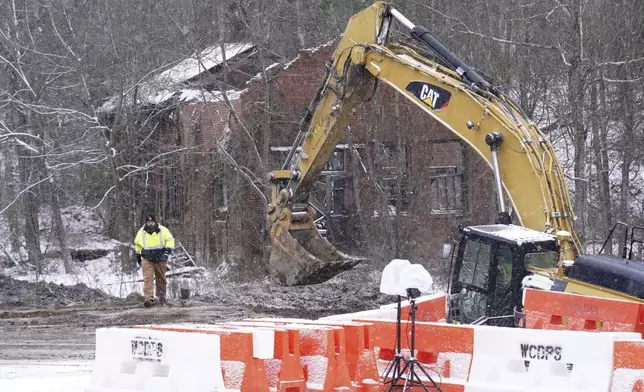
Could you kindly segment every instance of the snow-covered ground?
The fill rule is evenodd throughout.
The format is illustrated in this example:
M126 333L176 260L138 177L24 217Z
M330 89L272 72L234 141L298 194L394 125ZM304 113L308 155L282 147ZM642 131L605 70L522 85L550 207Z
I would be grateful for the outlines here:
M98 289L112 296L124 298L133 293L142 293L143 285L141 268L123 268L120 260L119 249L120 243L102 234L104 228L100 217L92 211L85 208L73 207L62 210L63 223L67 231L68 246L71 251L86 250L107 252L105 256L90 260L72 262L73 270L71 274L65 273L63 260L59 257L49 256L59 250L55 239L50 235L41 235L41 249L45 257L46 268L39 272L25 267L26 259L26 252L23 248L16 250L11 249L5 222L0 221L0 241L4 240L3 247L19 265L0 270L4 274L15 279L33 282L46 282L71 286L81 283L91 288ZM204 294L201 289L204 283L209 277L209 272L205 271L199 275L188 279L192 294ZM179 281L171 272L169 276L169 297L177 298ZM45 211L40 218L41 230L45 233L50 233L51 219ZM0 257L8 255L0 253Z
M141 268L127 272L123 271L119 262L115 260L116 253L109 253L107 256L83 262L74 262L74 274L68 274L64 272L62 261L53 263L47 272L40 274L34 271L26 271L17 267L5 269L4 274L15 279L36 282L40 281L71 286L81 283L91 288L100 290L112 296L124 298L133 293L142 293L143 285ZM207 294L203 289L204 283L208 281L211 273L207 270L187 278L193 295ZM173 269L168 275L168 295L172 298L178 298L180 279L171 274L178 273L179 269ZM180 270L188 270L192 268L186 267Z
M82 283L91 288L98 289L112 296L124 298L133 292L141 292L142 288L142 273L140 268L129 273L121 271L120 265L114 261L114 254L110 252L107 256L96 259L83 262L74 262L74 274L67 274L64 272L62 262L56 262L55 265L51 265L49 271L42 274L38 274L33 271L26 272L17 268L6 269L5 274L16 279L33 282L42 281L71 286Z
M0 361L0 391L13 392L83 392L88 385L90 380L92 361Z

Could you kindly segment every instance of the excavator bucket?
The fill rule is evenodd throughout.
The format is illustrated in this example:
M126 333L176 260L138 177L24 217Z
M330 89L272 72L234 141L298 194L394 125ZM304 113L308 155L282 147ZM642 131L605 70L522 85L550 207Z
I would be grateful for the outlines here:
M351 269L364 259L350 256L336 249L329 241L322 237L315 227L292 230L287 230L280 226L276 226L271 234L272 240L272 249L269 262L269 267L271 275L282 284L287 286L317 284L330 279L341 272Z

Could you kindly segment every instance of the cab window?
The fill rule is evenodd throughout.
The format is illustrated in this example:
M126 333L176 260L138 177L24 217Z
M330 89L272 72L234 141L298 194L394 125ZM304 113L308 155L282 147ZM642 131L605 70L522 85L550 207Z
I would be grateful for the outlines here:
M559 259L559 252L539 252L537 253L530 253L526 254L524 260L524 264L526 268L530 267L534 267L542 269L558 268Z
M513 255L511 250L509 246L505 245L499 245L497 249L497 278L496 285L497 289L505 290L511 283L512 279Z
M466 243L466 245L463 256L463 263L459 277L459 282L485 290L487 289L488 275L490 263L491 249L490 245L480 242L471 240Z

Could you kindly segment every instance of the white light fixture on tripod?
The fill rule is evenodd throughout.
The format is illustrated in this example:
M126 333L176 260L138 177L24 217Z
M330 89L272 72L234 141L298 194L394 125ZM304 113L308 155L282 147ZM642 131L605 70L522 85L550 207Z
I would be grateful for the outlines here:
M411 264L404 268L400 273L398 285L400 291L404 292L407 297L411 290L417 290L418 293L427 293L433 284L433 279L427 270L421 264Z
M397 323L395 355L393 360L389 364L382 375L385 386L389 384L385 391L391 392L395 389L400 389L404 392L415 387L427 392L432 389L442 392L441 388L433 380L414 356L415 348L415 313L418 306L414 303L416 298L431 288L433 280L428 271L421 264L411 264L408 260L394 259L384 268L381 279L380 291L385 294L397 296ZM410 348L411 356L408 360L402 355L401 332L401 297L407 297L409 301L409 313L411 320L411 344ZM426 377L427 385L418 377L417 369Z
M427 292L433 284L433 279L427 270L420 264L411 264L409 260L399 259L394 259L383 269L380 286L380 292L389 295L395 295L407 297L409 289L415 289L422 293Z
M383 269L380 286L380 292L384 294L406 296L405 287L401 291L399 284L401 272L407 267L411 266L410 260L394 259Z

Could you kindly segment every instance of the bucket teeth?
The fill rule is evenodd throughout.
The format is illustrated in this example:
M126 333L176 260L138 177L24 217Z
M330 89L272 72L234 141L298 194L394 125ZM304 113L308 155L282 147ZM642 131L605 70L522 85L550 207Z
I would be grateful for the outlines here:
M280 283L287 286L304 285L321 283L330 279L336 275L352 268L364 259L349 256L335 248L329 241L322 237L315 228L291 230L283 230L278 234L273 236L272 249L269 264L271 276Z

